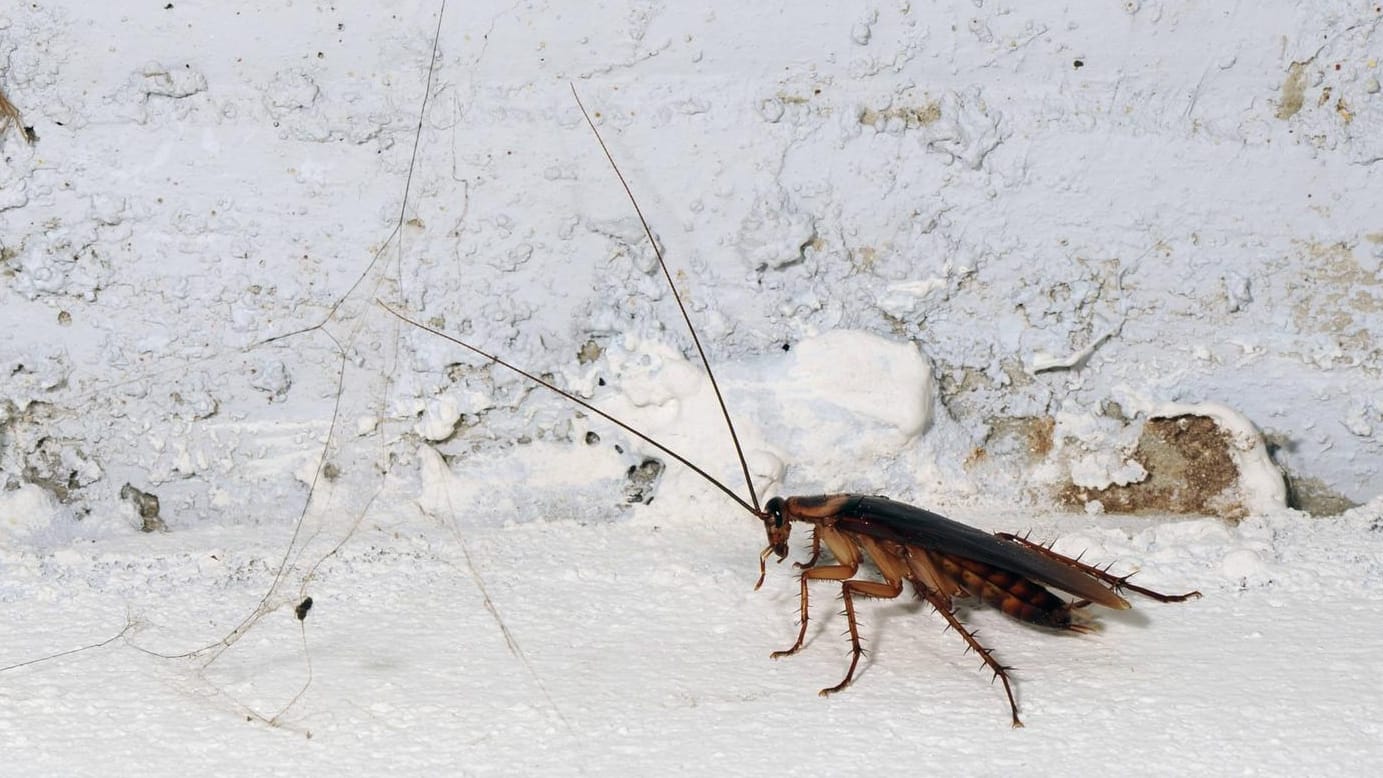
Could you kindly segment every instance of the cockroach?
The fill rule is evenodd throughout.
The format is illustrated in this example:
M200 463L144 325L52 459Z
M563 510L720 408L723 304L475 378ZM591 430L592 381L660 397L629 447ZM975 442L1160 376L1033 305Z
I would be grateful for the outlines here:
M764 524L768 543L759 556L759 576L754 588L761 588L770 556L781 562L789 555L789 538L793 523L808 525L812 531L809 559L794 564L800 571L800 628L791 647L771 654L774 659L794 654L804 647L809 615L809 582L838 581L851 645L850 663L842 681L818 692L825 697L851 685L863 652L854 598L894 599L902 593L904 580L912 585L917 596L931 604L1004 685L1014 727L1022 727L1007 665L1002 665L957 617L954 605L956 598L969 598L995 607L1011 618L1055 631L1088 632L1092 627L1076 618L1076 612L1094 604L1122 611L1132 606L1120 593L1127 590L1166 603L1201 597L1197 591L1171 596L1129 583L1129 575L1119 576L1010 533L988 533L924 509L878 496L839 494L771 498L761 507L733 422L711 367L657 242L630 187L573 86L576 103L630 200L681 312L728 427L750 497L749 502L700 467L649 436L552 383L456 337L416 321L383 302L379 304L401 320L451 342L569 400L649 444L699 475ZM882 580L856 578L865 559L873 563ZM1059 598L1052 589L1072 595L1074 600ZM823 558L823 546L832 559L828 564Z

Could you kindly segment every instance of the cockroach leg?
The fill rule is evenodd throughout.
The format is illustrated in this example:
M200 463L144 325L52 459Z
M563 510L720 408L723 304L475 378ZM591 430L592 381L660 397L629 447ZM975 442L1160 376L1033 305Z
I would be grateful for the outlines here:
M808 580L826 580L847 581L858 572L859 560L855 559L852 565L834 565L809 568L800 575L800 628L796 641L790 648L772 652L769 657L776 659L795 654L803 648L808 625L809 609L808 605L809 601ZM851 617L851 632L854 633L853 617ZM852 612L847 598L847 613Z
M1162 602L1181 602L1202 597L1199 590L1177 595L1165 594L1127 582L1133 573L1123 576L1116 576L1109 573L1107 568L1097 567L1080 562L1078 558L1071 558L1056 552L1047 546L1010 533L994 533L998 538L1019 543L1055 561L1068 565L1102 581L1117 591L1128 590Z
M834 568L815 568L821 553L821 538L814 528L812 533L811 556L804 562L795 562L793 566L804 571L800 576L800 625L799 634L794 644L788 649L773 652L770 656L775 659L794 654L803 647L808 623L808 606L809 598L807 581L811 578L831 579L833 577L824 575L808 576L814 570L829 570ZM855 568L846 568L850 571L845 574L844 579L854 575ZM765 554L772 550L767 548Z
M1203 596L1198 590L1178 595L1167 595L1136 585L1127 582L1132 573L1128 575L1120 577L1110 577L1115 579L1112 585L1118 590L1128 590L1162 602L1182 602L1192 599L1198 599Z
M1018 716L1018 708L1013 694L1008 672L1011 668L1001 664L993 657L992 649L982 646L974 636L960 621L954 614L949 598L930 588L918 585L918 591L946 620L951 628L957 632L967 643L970 649L980 656L982 660L994 673L994 677L1002 682L1011 708L1012 726L1016 728L1024 726Z
M844 611L852 644L850 665L843 680L835 686L820 690L819 694L824 697L842 690L851 683L859 661L865 652L861 644L853 602L853 594L882 599L894 599L902 593L902 580L885 582L848 580L842 583L842 599L844 603Z
M813 571L809 570L800 575L800 614L799 621L800 627L796 642L788 649L775 651L770 654L771 659L776 659L795 654L803 647L808 621L808 573Z
M804 562L795 562L794 567L801 569L808 569L814 567L819 559L821 550L821 540L813 527L811 546L811 556Z
M820 545L824 543L836 559L837 564L821 567L808 567L800 576L800 626L798 638L789 649L773 652L770 656L775 659L794 654L803 647L808 623L808 580L830 580L848 582L857 572L862 560L862 549L857 543L832 526L818 525L813 528L814 559L819 555ZM851 616L851 635L855 635L854 621ZM853 612L847 595L847 613Z
M820 525L816 527L816 534L838 559L851 565L847 579L853 577L864 554L872 560L885 581L842 580L842 597L851 643L851 663L844 678L838 685L820 690L822 697L843 690L851 683L859 661L865 652L862 648L853 601L855 595L883 599L894 599L902 593L902 581L910 572L901 546L864 535L846 533L833 526ZM814 568L803 573L804 594L806 580L814 572L831 568Z

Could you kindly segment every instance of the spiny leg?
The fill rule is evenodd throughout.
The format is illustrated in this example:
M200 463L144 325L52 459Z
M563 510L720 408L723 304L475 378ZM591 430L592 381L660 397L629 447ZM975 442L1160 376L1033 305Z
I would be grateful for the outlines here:
M776 659L794 654L802 648L808 624L808 593L807 576L804 572L800 577L800 629L796 641L789 649L775 651L770 654L771 658Z
M811 555L805 562L795 562L793 566L802 569L809 569L815 566L819 559L821 552L821 538L814 527L812 532Z
M828 526L813 526L813 564L819 554L820 545L824 543L836 559L837 564L821 567L811 567L803 571L800 577L800 629L796 642L788 649L774 652L771 657L776 659L796 653L803 647L808 623L808 580L830 580L845 581L853 577L858 570L861 560L861 550L856 541Z
M1178 595L1168 595L1127 582L1132 574L1121 576L1112 575L1105 569L1086 564L1078 560L1056 552L1047 546L1031 541L1027 537L1006 533L996 533L996 537L1019 543L1055 561L1068 565L1103 581L1116 590L1129 590L1162 602L1181 602L1203 596L1198 590Z
M859 661L864 652L861 644L853 602L852 592L865 596L886 599L896 598L902 591L902 581L886 582L862 581L847 580L842 583L842 597L852 648L851 662L843 680L835 686L820 690L819 695L826 696L841 691L851 683Z
M773 652L770 656L775 659L796 654L803 646L808 625L809 605L808 580L847 580L858 571L858 562L854 565L833 565L807 569L800 576L800 628L796 641L790 648Z
M806 584L806 571L800 577L802 585L802 595L800 600L802 611L800 622L802 626L797 632L797 642L785 651L775 651L768 656L774 659L795 654L802 649L802 644L806 639ZM792 566L810 571L822 555L822 536L816 534L816 528L812 528L812 556L804 562L792 562ZM856 574L852 570L845 578ZM762 574L759 578L759 583L763 582Z
M980 656L982 660L994 673L994 677L1002 681L1011 709L1012 726L1016 728L1024 726L1018 716L1018 708L1013 693L1008 674L1009 668L999 663L992 655L992 650L982 646L974 636L959 620L954 614L948 598L929 588L918 587L923 597L946 619L949 624L967 643L970 649Z

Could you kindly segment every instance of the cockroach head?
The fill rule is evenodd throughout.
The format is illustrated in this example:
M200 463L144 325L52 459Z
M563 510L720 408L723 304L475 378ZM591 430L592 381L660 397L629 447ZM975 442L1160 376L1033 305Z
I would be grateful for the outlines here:
M768 541L768 548L777 556L780 561L788 555L788 543L791 527L789 519L785 514L785 501L780 497L774 497L767 502L762 516L764 523Z

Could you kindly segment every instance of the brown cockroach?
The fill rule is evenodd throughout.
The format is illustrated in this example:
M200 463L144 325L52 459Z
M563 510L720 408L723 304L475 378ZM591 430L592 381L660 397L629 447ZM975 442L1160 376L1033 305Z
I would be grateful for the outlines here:
M650 444L699 475L764 524L768 543L760 555L757 589L763 584L770 555L785 560L792 523L807 524L812 530L810 558L794 565L800 569L800 628L794 645L770 655L777 658L794 654L804 646L808 623L809 581L839 581L851 645L851 661L842 681L819 691L822 696L841 691L851 683L863 653L854 602L856 596L885 599L898 598L907 580L920 598L932 605L1002 683L1009 703L1014 727L1022 726L1007 667L996 660L991 649L982 646L956 616L952 601L966 596L997 608L1011 618L1056 631L1088 632L1091 627L1073 618L1074 612L1094 604L1121 610L1132 606L1119 592L1127 590L1164 602L1178 602L1201 596L1199 592L1167 595L1129 583L1129 575L1117 576L1014 534L986 532L920 508L883 497L847 494L771 498L761 507L733 423L711 367L654 236L628 184L573 87L577 103L634 208L688 328L727 424L750 496L749 502L698 466L652 438L567 391L484 350L410 318L384 303L380 304L403 321L445 339L554 392ZM883 580L855 578L866 558L873 563ZM1069 602L1052 593L1053 588L1078 598ZM834 563L822 564L822 546L829 551Z

